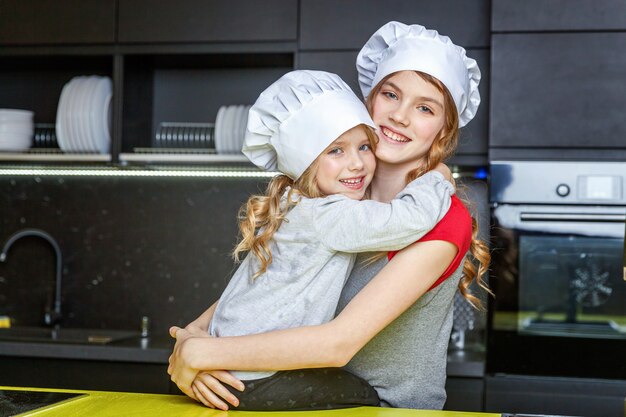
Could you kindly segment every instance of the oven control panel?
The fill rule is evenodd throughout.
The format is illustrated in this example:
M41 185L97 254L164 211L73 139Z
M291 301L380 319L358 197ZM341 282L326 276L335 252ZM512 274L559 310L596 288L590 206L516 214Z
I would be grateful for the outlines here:
M582 200L607 201L616 201L618 202L622 200L622 176L596 175L580 175L578 178L578 198Z
M574 162L552 161L500 161L490 163L490 197L492 203L533 204L561 204L626 205L626 163L610 162Z

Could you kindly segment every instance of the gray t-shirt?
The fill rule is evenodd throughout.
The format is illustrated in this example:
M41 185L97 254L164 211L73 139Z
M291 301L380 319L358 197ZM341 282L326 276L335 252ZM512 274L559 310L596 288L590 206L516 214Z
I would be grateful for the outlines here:
M455 272L442 283L422 296L406 311L371 340L345 367L350 372L368 381L376 390L381 400L381 405L390 407L420 409L442 409L446 399L445 385L446 377L447 351L453 319L453 301L463 269L464 258ZM338 314L349 302L387 263L386 257L370 265L364 264L374 253L358 254L353 270L344 287L337 309Z
M447 212L454 187L437 172L430 172L412 182L390 203L352 200L341 195L313 199L303 198L291 209L270 243L273 260L264 274L253 280L253 275L260 267L256 256L248 254L234 274L219 301L209 328L209 333L214 336L233 336L259 333L287 328L321 324L333 318L343 286L353 266L356 252L379 250L398 250L414 242L430 230ZM274 372L242 372L235 371L234 375L243 380L256 379L269 376Z

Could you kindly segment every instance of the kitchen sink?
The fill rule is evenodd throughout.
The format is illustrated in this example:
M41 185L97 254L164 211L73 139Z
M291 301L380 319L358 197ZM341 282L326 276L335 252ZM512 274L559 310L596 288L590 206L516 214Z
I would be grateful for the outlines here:
M4 329L0 329L0 340L13 341L40 342L66 343L75 344L105 344L130 338L139 337L140 333L136 331L97 329L73 328L56 328L34 327L21 326Z

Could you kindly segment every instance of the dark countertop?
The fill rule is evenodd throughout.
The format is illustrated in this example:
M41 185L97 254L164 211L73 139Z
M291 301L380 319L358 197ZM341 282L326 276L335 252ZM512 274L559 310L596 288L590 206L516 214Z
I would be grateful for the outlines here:
M173 340L168 336L155 336L147 338L137 338L122 340L103 345L99 344L77 344L50 342L27 342L0 340L0 356L55 358L85 360L96 360L145 363L167 364L173 347Z
M105 345L93 344L76 344L37 342L24 342L0 340L0 356L52 358L84 360L95 360L162 364L167 364L173 347L173 340L167 336L155 336L147 338L134 338L110 343ZM485 362L485 352L480 350L452 350L448 352L447 375L453 377L471 377L480 378L484 376Z

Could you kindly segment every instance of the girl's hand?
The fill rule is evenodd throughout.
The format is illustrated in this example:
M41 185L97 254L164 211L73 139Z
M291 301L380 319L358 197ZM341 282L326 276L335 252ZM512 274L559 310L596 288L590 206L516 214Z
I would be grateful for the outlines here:
M432 170L440 172L443 175L447 181L452 181L452 175L451 171L448 166L442 163L440 163Z
M218 370L212 371L203 371L198 373L192 384L192 390L195 396L201 403L210 408L217 408L225 411L229 409L227 402L236 408L239 404L239 400L223 384L227 384L240 391L244 390L244 384L227 371Z
M171 376L171 380L178 386L181 391L190 397L198 401L191 388L191 383L195 378L199 371L191 365L195 355L199 347L194 347L198 340L210 337L206 334L202 335L196 333L192 333L179 327L173 326L170 330L170 335L176 339L176 342L172 354L169 359L169 364L167 372Z
M456 190L456 184L453 176L452 175L451 171L448 166L442 163L439 163L433 170L441 173L447 181L451 182L455 190Z

